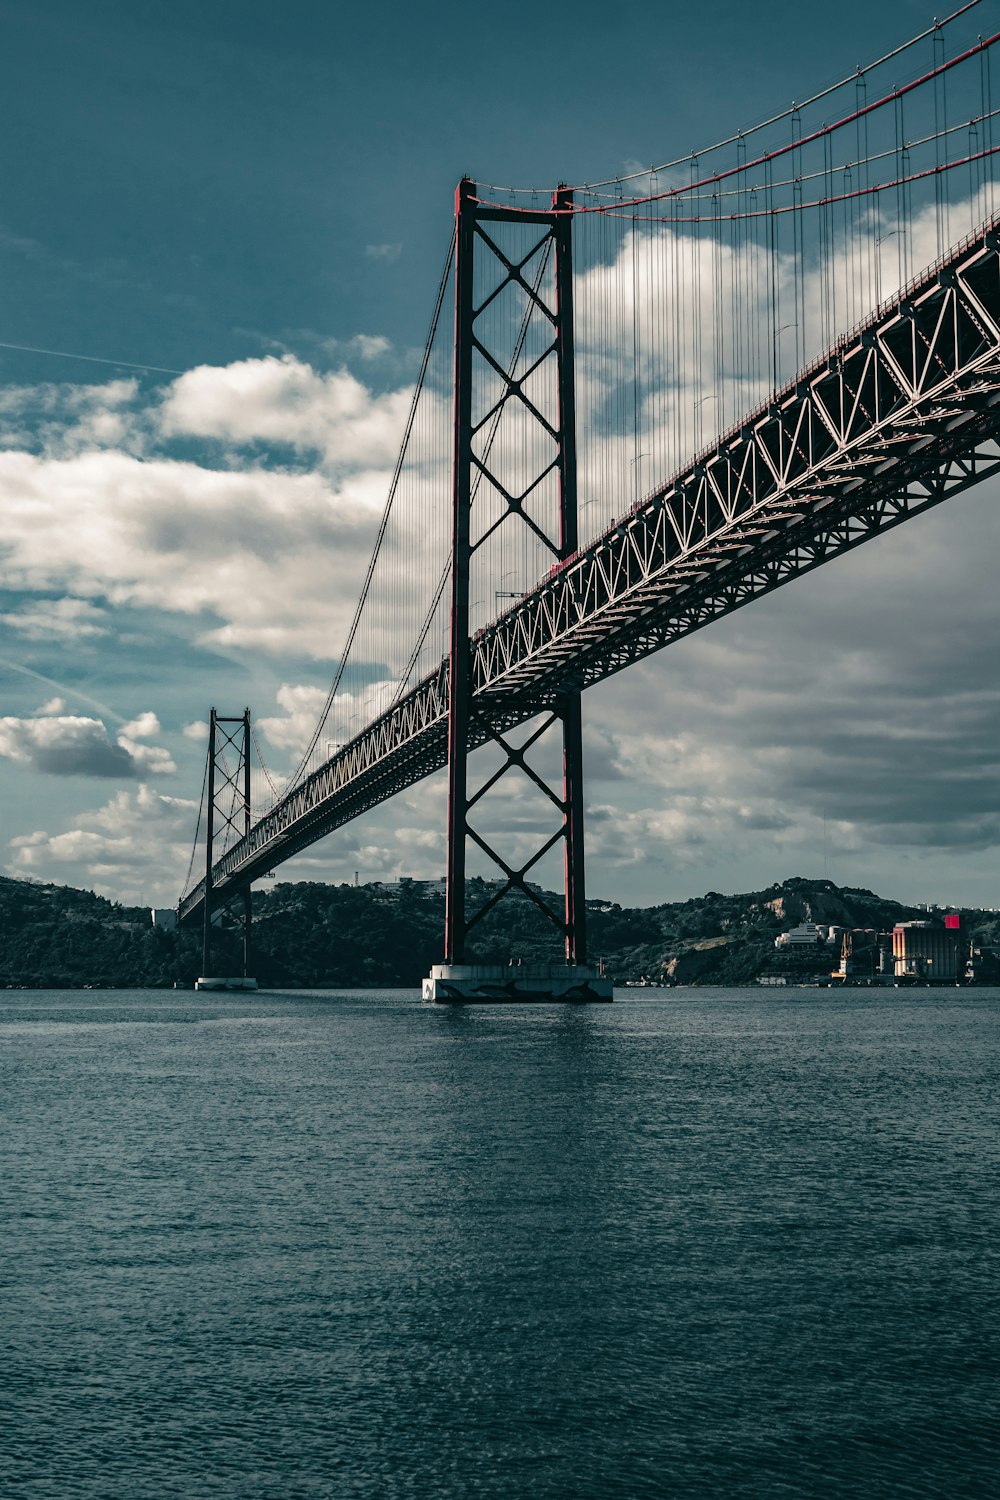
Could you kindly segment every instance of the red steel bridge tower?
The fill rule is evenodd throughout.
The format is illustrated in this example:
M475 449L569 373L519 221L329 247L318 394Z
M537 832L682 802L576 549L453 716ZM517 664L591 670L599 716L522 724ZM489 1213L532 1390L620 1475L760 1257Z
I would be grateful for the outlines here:
M238 717L222 716L212 707L210 711L206 774L207 779L205 888L207 895L203 910L202 970L195 989L255 989L257 983L251 976L252 895L249 883L242 891L242 974L221 977L212 974L212 914L213 865L216 857L216 835L221 832L245 838L251 826L251 723L249 707Z
M587 966L581 708L580 688L572 685L541 709L521 744L476 708L470 644L470 566L475 555L502 526L528 528L549 551L554 570L575 556L579 545L573 326L572 193L559 187L546 211L507 210L478 202L475 183L463 178L456 191L453 475L447 743L448 776L445 959L424 983L424 997L433 1000L546 999L611 1000L611 983ZM481 919L511 891L529 899L564 938L565 964L498 967L465 964L466 941ZM507 775L517 772L527 777L555 807L559 826L520 864L509 863L475 825L475 812L483 797ZM489 311L511 288L520 296L527 322L533 317L547 331L540 347L517 345L509 359L491 345ZM559 842L563 844L564 904L558 913L526 877ZM488 896L470 913L467 903L466 856L471 842L499 873ZM552 733L561 734L561 785L552 785L525 759L532 746ZM477 787L470 784L469 741L495 746L500 764ZM499 415L530 430L513 459L491 441ZM484 525L473 527L474 500L484 483L497 501ZM531 508L532 499L546 483L555 487L554 502L545 513ZM499 233L504 225L515 226L519 242L512 250Z

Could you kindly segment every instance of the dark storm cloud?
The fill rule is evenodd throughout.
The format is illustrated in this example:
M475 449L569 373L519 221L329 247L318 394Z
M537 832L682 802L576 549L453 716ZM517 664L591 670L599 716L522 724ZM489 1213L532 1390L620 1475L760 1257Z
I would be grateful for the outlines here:
M136 779L141 773L136 763L124 748L95 736L91 741L42 746L35 749L34 762L35 768L44 773L63 776L76 775L122 779Z
M668 809L692 798L701 805L704 825L718 830L721 805L729 802L732 834L751 827L780 829L781 820L828 818L862 842L943 850L984 849L1000 841L1000 674L997 670L1000 606L993 577L1000 538L1000 492L993 482L716 623L587 698L594 738L610 738L610 759L646 800Z
M151 774L161 774L176 769L167 751L143 744L129 737L129 731L141 734L150 732L141 720L131 726L114 742L109 739L106 728L100 720L74 716L57 715L23 719L7 717L0 719L0 757L31 766L42 773L62 777L80 776L121 780L139 779Z

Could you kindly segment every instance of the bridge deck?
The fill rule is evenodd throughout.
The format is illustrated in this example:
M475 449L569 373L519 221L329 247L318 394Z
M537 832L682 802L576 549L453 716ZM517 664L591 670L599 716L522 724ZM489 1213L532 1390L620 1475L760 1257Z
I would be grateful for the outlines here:
M543 580L472 641L475 704L469 745L533 717L567 689L591 685L1000 470L1000 237L994 220L969 237L691 465ZM212 909L220 907L264 872L445 764L448 666L446 661L291 792L219 860L213 870ZM180 920L194 923L204 912L204 880L180 902Z

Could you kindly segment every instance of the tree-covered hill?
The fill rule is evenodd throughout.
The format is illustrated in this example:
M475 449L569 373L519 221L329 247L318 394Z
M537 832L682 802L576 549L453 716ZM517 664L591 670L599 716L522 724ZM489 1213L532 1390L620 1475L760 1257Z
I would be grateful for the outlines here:
M828 881L794 878L761 891L735 895L713 892L685 901L631 909L602 899L588 902L590 951L618 981L647 976L679 983L734 984L752 982L774 959L774 937L802 919L882 930L921 912L865 890L839 887ZM263 986L416 986L440 956L444 903L417 883L358 886L284 882L254 895L254 972ZM85 891L0 877L0 986L64 987L95 986L134 987L191 984L202 966L200 933L176 934L152 927L147 908L125 907ZM467 960L485 962L560 957L558 937L531 901L522 897L503 901L476 927ZM235 929L213 932L213 972L239 973L240 941ZM965 912L970 932L981 944L1000 944L1000 917L988 912ZM488 890L473 880L469 890L470 910L485 900Z
M125 987L173 984L177 951L173 935L152 928L148 908L125 907L88 892L64 886L46 885L0 877L0 985L22 985L53 988L99 984Z

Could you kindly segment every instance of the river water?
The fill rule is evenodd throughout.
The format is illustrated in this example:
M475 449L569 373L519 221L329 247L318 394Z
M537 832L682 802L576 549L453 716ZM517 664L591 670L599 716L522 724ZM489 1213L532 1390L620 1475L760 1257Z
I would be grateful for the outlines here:
M680 991L623 995L608 1007L425 1008L411 992L211 995L165 992L0 992L0 1494L35 1500L357 1497L532 1497L992 1497L1000 1493L1000 991Z

